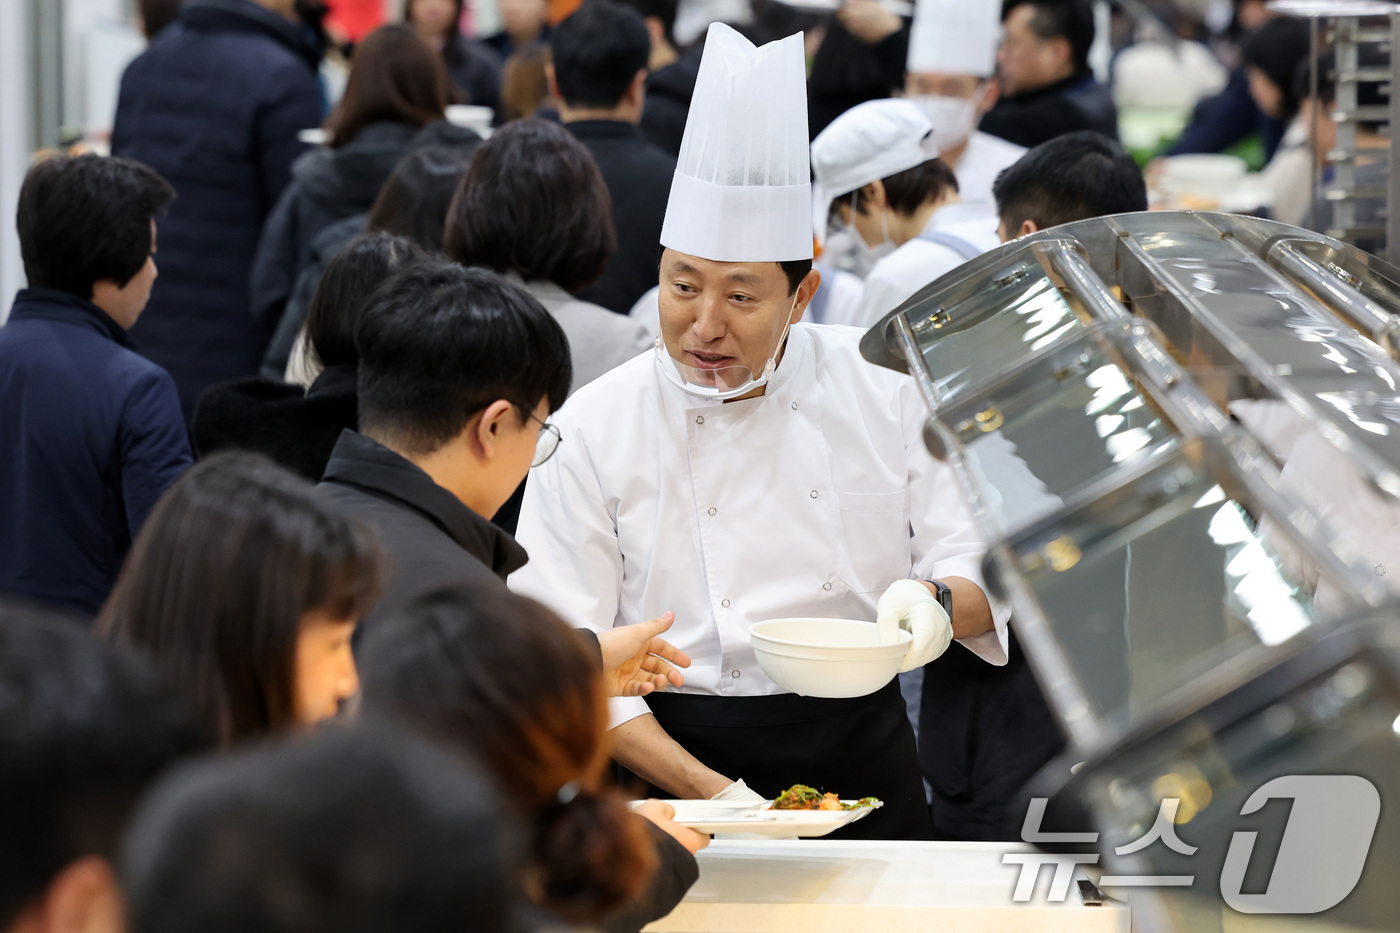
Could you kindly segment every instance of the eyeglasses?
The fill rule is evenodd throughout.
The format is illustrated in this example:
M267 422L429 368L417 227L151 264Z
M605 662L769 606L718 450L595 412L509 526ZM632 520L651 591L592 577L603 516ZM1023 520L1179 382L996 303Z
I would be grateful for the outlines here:
M531 414L530 419L541 425L535 454L530 467L538 467L550 459L556 451L562 439L561 433L556 425L543 421Z

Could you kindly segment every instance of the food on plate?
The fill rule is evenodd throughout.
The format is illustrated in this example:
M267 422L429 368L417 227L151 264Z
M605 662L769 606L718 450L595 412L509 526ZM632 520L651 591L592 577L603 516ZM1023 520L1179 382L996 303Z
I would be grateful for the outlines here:
M862 798L854 803L844 803L836 793L823 793L812 787L800 784L795 784L780 795L773 803L770 809L777 810L814 810L837 811L877 806L881 803L877 798L871 797Z

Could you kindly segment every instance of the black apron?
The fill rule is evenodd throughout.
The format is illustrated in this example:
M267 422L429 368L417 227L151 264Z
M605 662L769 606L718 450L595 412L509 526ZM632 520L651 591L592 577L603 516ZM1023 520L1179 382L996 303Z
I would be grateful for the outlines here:
M827 838L864 839L931 839L931 825L920 774L914 736L896 680L870 696L847 699L808 698L790 694L742 697L656 693L645 697L654 716L670 736L705 765L726 776L743 780L756 792L772 799L797 782L839 794L844 798L879 797L885 806ZM651 789L652 796L671 796L660 789Z

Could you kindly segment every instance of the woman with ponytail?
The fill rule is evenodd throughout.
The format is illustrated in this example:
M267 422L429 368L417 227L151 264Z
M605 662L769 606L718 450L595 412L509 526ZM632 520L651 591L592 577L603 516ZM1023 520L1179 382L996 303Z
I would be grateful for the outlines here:
M540 910L556 919L617 933L633 933L671 911L699 874L693 853L708 843L708 838L673 823L669 806L653 801L634 814L610 778L606 693L596 657L574 631L541 604L496 587L461 585L435 591L371 630L360 649L363 712L401 719L476 757L488 767L533 830L533 864L528 889Z

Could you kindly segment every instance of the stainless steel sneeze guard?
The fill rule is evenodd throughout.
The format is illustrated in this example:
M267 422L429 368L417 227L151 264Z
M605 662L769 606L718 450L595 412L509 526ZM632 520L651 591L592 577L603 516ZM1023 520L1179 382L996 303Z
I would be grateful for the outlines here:
M1168 788L1192 784L1203 801L1180 828L1217 841L1246 774L1265 778L1274 766L1326 767L1331 748L1340 767L1373 767L1381 793L1400 805L1400 688L1396 597L1325 501L1326 491L1306 487L1285 466L1292 451L1320 449L1376 498L1376 509L1400 509L1400 271L1328 237L1267 221L1225 214L1152 212L1082 221L1015 240L931 283L866 334L861 349L869 361L913 374L931 410L925 434L931 450L954 467L990 544L985 570L993 594L1010 602L1019 639L1071 743L1065 760L1046 770L1037 793L1071 799L1094 815L1106 838L1121 843ZM1277 673L1300 665L1367 671L1368 696L1396 699L1383 736L1373 729L1376 709L1338 723L1341 736L1316 729L1282 730L1267 756L1240 736L1256 735L1261 710L1286 707L1318 684ZM1143 929L1221 929L1223 908L1177 901L1198 888L1144 902ZM1389 883L1364 885L1337 910L1364 929L1385 910L1400 915L1400 893ZM1164 872L1149 856L1117 857L1104 847L1106 866ZM1341 751L1350 726L1366 721L1362 758ZM1400 868L1399 825L1382 837L1387 867ZM1339 639L1348 640L1347 658L1327 667Z

